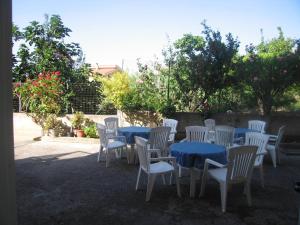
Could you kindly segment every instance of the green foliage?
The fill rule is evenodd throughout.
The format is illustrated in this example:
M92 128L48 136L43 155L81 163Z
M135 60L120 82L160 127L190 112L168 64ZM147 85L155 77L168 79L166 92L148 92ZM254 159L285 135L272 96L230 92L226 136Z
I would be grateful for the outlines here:
M94 122L93 124L88 126L84 128L84 132L86 136L86 137L91 138L95 138L99 137L98 134L97 127L96 129L96 125Z
M300 52L296 50L299 49L299 43L291 39L284 37L280 28L279 31L279 36L267 42L263 40L259 45L255 46L250 45L247 49L247 54L240 59L238 69L237 67L237 72L240 76L241 82L243 82L245 86L249 86L252 90L252 93L258 104L261 108L264 114L267 115L271 113L272 107L277 107L287 105L294 100L291 98L285 98L285 101L279 101L280 99L288 89L290 87L298 83L300 78L299 76L300 72Z
M181 103L190 111L196 111L198 110L203 111L207 110L207 102L210 96L215 94L217 91L222 89L232 82L233 68L233 60L236 55L238 50L239 42L235 39L234 39L230 33L226 35L226 42L223 42L219 31L214 31L204 23L202 23L204 30L203 29L204 38L199 36L194 36L190 34L186 35L182 38L176 41L174 45L176 50L174 75L181 93Z
M49 130L53 130L54 134L54 136L65 136L69 128L59 119L57 117L55 114L49 114L46 118L43 126L45 131L48 131L49 134Z
M62 100L61 96L64 92L64 86L61 80L61 75L59 71L50 73L50 72L43 73L39 73L38 78L31 79L33 80L27 79L21 86L20 82L15 85L14 92L16 95L21 97L22 107L25 108L26 112L29 111L31 116L33 117L36 122L42 126L44 121L49 114L59 114L61 111Z
M51 16L45 15L45 20L43 24L36 21L33 21L21 31L17 26L13 25L13 42L21 41L16 54L13 58L13 80L16 82L20 81L24 82L28 79L35 79L38 73L48 71L46 72L60 71L62 74L62 81L64 81L65 90L62 103L62 109L68 108L65 106L69 104L69 98L72 93L71 84L78 82L87 82L88 76L91 72L89 64L84 63L84 59L82 51L78 43L66 43L65 38L70 36L71 30L64 25L59 15L53 15Z

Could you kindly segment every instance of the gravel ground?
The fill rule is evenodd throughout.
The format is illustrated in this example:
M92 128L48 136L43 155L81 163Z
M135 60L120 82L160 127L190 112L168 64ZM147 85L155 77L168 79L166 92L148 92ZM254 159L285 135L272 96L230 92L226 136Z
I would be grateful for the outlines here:
M86 144L39 141L16 146L15 150L16 162L18 218L19 225L97 225L122 224L141 225L166 224L170 225L215 224L220 225L224 224L279 225L283 224L292 225L297 223L297 209L300 203L300 195L293 190L293 182L300 179L300 156L284 156L281 165L275 169L267 156L265 163L265 189L260 186L259 172L255 170L252 182L252 207L247 206L246 198L242 193L243 189L240 185L232 188L228 196L226 213L221 213L219 185L215 182L210 180L207 187L205 196L201 199L197 198L193 199L189 198L189 180L188 176L181 178L181 186L182 198L177 198L175 185L163 185L159 178L154 187L150 202L145 203L146 176L143 176L143 184L137 193L134 189L138 167L134 165L128 165L126 159L112 161L109 168L105 168L105 162L96 163L98 144ZM197 194L200 188L200 183L197 183Z

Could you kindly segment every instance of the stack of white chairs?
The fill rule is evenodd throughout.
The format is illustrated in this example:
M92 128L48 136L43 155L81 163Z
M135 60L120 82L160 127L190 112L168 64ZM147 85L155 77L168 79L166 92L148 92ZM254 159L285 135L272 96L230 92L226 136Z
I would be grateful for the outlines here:
M208 127L208 139L210 142L214 142L215 140L215 131L216 123L214 119L208 119L204 120L204 123L205 127Z
M249 129L257 131L261 133L265 133L266 123L265 121L257 120L249 120L248 123L248 127Z
M175 139L175 134L177 133L177 129L178 121L174 119L168 119L164 118L163 121L162 126L170 127L171 129L168 141L169 145L170 144L174 143Z

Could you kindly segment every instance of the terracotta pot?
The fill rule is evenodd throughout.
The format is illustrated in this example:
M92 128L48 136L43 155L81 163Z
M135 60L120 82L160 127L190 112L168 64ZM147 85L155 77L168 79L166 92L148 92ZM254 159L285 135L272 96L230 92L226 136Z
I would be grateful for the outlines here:
M84 137L84 131L82 130L76 130L76 136L79 137Z

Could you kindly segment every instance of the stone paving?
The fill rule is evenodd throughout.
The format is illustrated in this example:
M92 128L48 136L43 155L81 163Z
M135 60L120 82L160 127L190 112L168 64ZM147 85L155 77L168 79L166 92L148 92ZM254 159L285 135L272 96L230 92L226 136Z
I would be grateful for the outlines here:
M145 202L146 176L143 176L143 184L138 192L134 191L138 167L134 165L128 165L126 159L112 161L109 168L105 168L105 163L96 163L98 144L92 143L56 142L44 140L35 142L29 140L15 145L17 189L18 219L20 225L50 224L57 225L85 225L134 224L139 225L158 224L180 224L184 225L201 224L221 224L285 225L297 224L297 209L300 203L300 195L293 190L293 182L300 179L300 156L283 156L281 165L274 169L268 156L265 161L265 189L260 186L259 172L255 170L252 182L252 207L248 207L246 198L242 193L243 189L241 186L233 187L228 196L227 213L221 213L219 185L213 181L208 182L206 194L203 198L190 199L189 194L189 177L185 176L181 180L182 199L177 197L175 185L163 185L160 180L155 184L150 202ZM197 188L197 194L201 186L198 181Z

